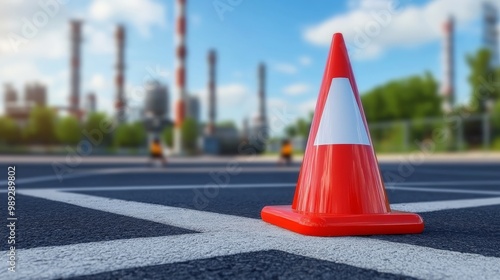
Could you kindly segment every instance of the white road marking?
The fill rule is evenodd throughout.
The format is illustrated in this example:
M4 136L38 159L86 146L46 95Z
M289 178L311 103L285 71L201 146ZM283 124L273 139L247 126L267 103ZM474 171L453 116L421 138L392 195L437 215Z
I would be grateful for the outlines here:
M492 198L468 199L458 200L436 201L424 202L406 203L392 204L391 207L394 210L416 212L420 213L454 209L471 208L485 206L500 205L500 197L494 197Z
M472 181L463 180L459 181L441 181L419 182L407 182L385 183L386 186L440 186L452 186L485 185L493 185L500 186L500 180L476 180Z
M329 238L321 238L302 236L267 224L258 219L254 219L151 204L104 198L78 194L41 190L22 190L22 194L48 199L165 224L196 230L204 233L159 237L108 241L17 250L19 258L26 261L20 262L14 279L44 279L92 274L121 269L178 262L246 252L275 249L313 258L332 261L378 271L421 278L480 279L491 279L500 275L500 258L435 249L426 247L359 237ZM500 198L399 204L391 206L395 209L434 211L446 209L500 204Z
M113 168L99 169L90 169L62 175L62 180L65 180L99 175L122 174L138 174L149 173L147 174L155 173L166 174L189 173L204 173L208 174L211 172L227 172L226 166L220 166L196 168L186 167L167 167L162 168L148 167ZM299 166L285 167L252 167L242 166L240 171L238 173L276 173L299 172ZM55 174L53 175L36 176L16 179L16 182L24 184L42 182L55 181L59 181L60 177ZM0 185L9 183L7 180L0 181Z
M418 182L392 183L386 184L386 189L389 190L408 191L429 192L452 193L477 194L490 195L500 195L500 191L490 190L464 189L439 188L431 187L424 188L422 187L411 187L414 186L495 186L500 186L500 181L467 181L445 182L440 181L436 182ZM202 189L208 185L212 185L212 182L208 182L204 185L156 185L150 186L146 185L132 186L105 186L83 187L40 188L25 189L28 190L43 190L50 191L54 190L61 191L118 191L141 190L169 190L192 189ZM218 186L222 189L225 188L231 189L238 188L284 188L295 187L296 183L262 183L258 184L222 184ZM0 193L6 193L7 189L0 189Z
M456 175L469 176L473 175L480 176L500 176L500 172L498 171L482 171L478 170L472 171L468 170L446 169L442 169L440 168L436 170L437 169L432 169L419 167L414 170L417 172L421 172L429 174L450 175Z
M208 185L212 185L212 182L207 182L206 185L172 185L132 186L106 186L84 187L74 187L52 188L42 188L24 189L28 190L67 191L119 191L142 190L165 190L202 189ZM238 188L288 188L297 186L295 183L263 183L261 184L222 184L218 186L222 189L227 188L231 189ZM4 193L8 191L0 189L0 194L3 190Z
M318 129L314 142L315 146L321 145L344 144L349 144L370 145L370 143L365 125L350 82L348 78L333 78L331 82L328 94L325 102Z
M220 214L214 215L214 213L160 205L106 198L81 194L44 190L19 190L19 194L32 196L60 202L67 203L83 207L117 214L135 218L142 219L192 230L204 232L209 232L220 231L225 232L237 230L243 228L248 228L256 219L245 219L237 216Z
M412 187L406 186L404 187L390 186L385 188L388 190L411 191L424 192L428 192L449 193L472 194L494 195L500 195L500 191L477 190L463 189L458 189L436 188L426 188Z

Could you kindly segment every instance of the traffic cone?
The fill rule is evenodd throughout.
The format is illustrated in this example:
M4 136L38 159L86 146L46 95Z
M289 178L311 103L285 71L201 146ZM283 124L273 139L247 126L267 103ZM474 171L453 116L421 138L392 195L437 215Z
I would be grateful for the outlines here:
M329 55L311 127L308 141L295 192L293 204L284 206L265 206L260 214L264 221L304 235L323 236L331 236L421 233L424 228L423 219L418 214L395 211L391 211L369 134L367 124L342 34L336 33L333 37Z

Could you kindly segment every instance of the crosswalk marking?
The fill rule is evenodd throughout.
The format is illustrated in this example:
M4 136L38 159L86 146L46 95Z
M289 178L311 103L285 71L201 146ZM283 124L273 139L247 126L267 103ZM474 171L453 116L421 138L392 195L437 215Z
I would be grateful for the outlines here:
M302 236L267 224L257 219L247 218L166 206L48 190L22 190L21 194L72 204L84 207L194 230L200 233L162 237L140 238L18 250L19 258L24 260L15 276L19 279L28 278L43 279L91 274L119 269L170 263L247 252L274 249L318 259L326 260L384 272L421 278L488 279L497 277L500 273L500 258L455 252L361 237L323 238ZM391 206L395 209L403 209L420 212L457 208L500 204L500 198L398 204Z

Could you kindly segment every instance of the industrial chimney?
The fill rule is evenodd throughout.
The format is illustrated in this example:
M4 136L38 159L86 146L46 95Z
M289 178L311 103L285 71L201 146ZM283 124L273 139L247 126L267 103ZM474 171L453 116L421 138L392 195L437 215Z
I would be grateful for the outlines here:
M93 113L95 113L97 109L97 105L96 94L93 92L91 92L87 94L87 105L86 103L87 111L87 115Z
M208 84L209 106L208 113L208 121L207 134L212 137L215 133L216 106L216 68L215 70L216 64L216 54L215 50L210 50L208 54L208 75L209 79Z
M187 99L186 84L186 76L185 65L187 52L185 44L186 42L185 38L187 29L186 22L186 0L176 0L177 17L176 24L176 66L176 84L175 88L177 93L176 93L179 98L176 105L175 125L174 134L174 152L181 155L183 152L181 129L186 113L186 103Z
M80 102L80 51L81 47L80 47L82 39L81 36L81 26L82 22L78 20L71 20L70 23L70 30L71 34L70 41L71 39L70 62L70 67L71 71L70 76L70 82L69 113L75 117L80 120L81 117L79 104Z
M490 50L491 54L491 58L490 63L491 67L496 68L500 65L500 59L498 41L498 36L499 32L497 28L498 28L498 13L497 9L493 3L489 2L483 2L483 37L484 47Z
M115 102L116 116L118 123L124 122L126 117L125 112L125 107L126 103L124 94L124 70L125 66L124 61L125 32L124 26L118 25L115 33L116 45L117 49L116 58L116 75L115 79L116 91L116 98Z
M258 92L259 108L258 123L259 133L265 137L269 136L268 135L267 122L265 98L266 99L265 93L266 75L266 71L265 64L261 63L258 68Z
M454 20L451 15L444 24L444 33L443 56L443 76L442 87L441 92L443 96L443 110L447 113L451 112L454 102L454 38Z

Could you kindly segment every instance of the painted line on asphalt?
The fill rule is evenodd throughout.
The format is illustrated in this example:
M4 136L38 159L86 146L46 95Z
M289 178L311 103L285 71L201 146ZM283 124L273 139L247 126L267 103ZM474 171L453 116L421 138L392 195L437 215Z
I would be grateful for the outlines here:
M126 216L174 226L201 232L209 232L220 231L227 232L241 229L249 226L256 219L244 219L238 216L218 214L215 216L210 212L161 205L107 198L95 196L51 190L19 190L18 194L31 196L59 202L67 203L83 207Z
M443 181L421 182L399 182L393 183L389 182L384 184L387 186L426 186L430 185L437 186L459 186L478 185L482 185L484 186L489 185L500 186L500 180L474 180L472 181L463 180L459 181Z
M223 166L217 167L195 168L178 167L170 168L169 167L163 168L145 168L119 168L97 169L88 170L70 174L64 174L61 180L56 174L15 179L17 183L24 184L53 181L64 181L65 180L86 177L116 174L132 174L157 173L161 174L194 173L226 172L228 170ZM241 166L241 170L237 174L246 173L280 173L299 172L299 167L249 167ZM7 184L7 180L0 181L0 185Z
M167 185L139 186L107 186L85 187L77 187L55 188L34 188L28 190L45 190L68 191L97 191L95 192L104 191L119 191L142 190L168 190L201 189L205 188L206 186L216 184L208 181L205 185ZM221 188L266 188L295 187L296 183L263 183L261 184L222 184L218 186Z
M410 191L427 192L450 193L474 194L491 195L500 195L500 191L490 190L440 188L430 187L411 187L414 186L490 186L500 186L500 181L462 181L458 182L413 182L390 184L386 184L386 190ZM172 190L195 189L202 189L208 186L212 187L217 184L208 181L205 185L167 185L133 186L104 186L82 187L43 188L26 188L26 190L45 190L49 191L53 190L62 191L93 191L97 192L102 191L120 191L143 190ZM218 185L221 188L235 189L236 188L282 188L295 187L296 183L262 183L260 184L222 184ZM7 189L0 189L0 193L6 193Z
M500 172L496 171L470 171L466 170L446 169L437 169L419 168L415 168L416 173L417 172L421 172L430 174L449 175L458 175L469 176L473 175L478 176L500 176Z
M490 198L467 199L457 200L436 201L424 202L402 203L395 204L391 204L391 209L396 210L422 213L454 209L460 209L487 206L500 205L500 197L494 197Z
M310 257L398 275L405 275L419 278L482 279L491 279L500 275L500 258L436 249L420 246L361 237L321 238L303 236L266 224L261 220L152 204L119 200L79 194L40 190L21 190L21 194L58 201L141 219L202 231L202 233L172 236L108 241L18 250L18 256L24 260L15 276L18 279L29 278L44 279L92 274L120 269L163 264L247 252L274 249ZM500 198L489 198L454 201L448 201L400 204L392 205L394 209L416 210L429 211L500 204Z
M458 189L436 188L430 188L408 187L404 187L390 186L385 188L388 190L409 191L426 192L449 193L470 194L496 195L500 195L500 191L475 190L462 189Z

